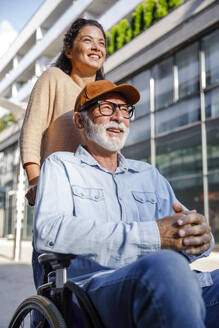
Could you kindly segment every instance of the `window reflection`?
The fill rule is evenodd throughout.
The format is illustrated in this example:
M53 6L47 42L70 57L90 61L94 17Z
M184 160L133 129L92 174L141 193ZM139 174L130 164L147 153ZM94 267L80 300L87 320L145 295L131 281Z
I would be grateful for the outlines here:
M219 31L217 28L217 30L209 35L203 39L203 49L205 53L206 74L206 81L207 85L211 85L216 83L219 82L219 63L218 59L219 49Z
M32 232L34 212L34 207L29 206L26 201L25 212L25 216L24 220L25 220L23 232L23 237L26 238L32 238Z
M201 130L200 125L192 128L167 135L164 137L156 139L156 165L161 173L168 179L176 178L184 176L202 174L202 160L201 137Z
M219 116L219 88L216 88L206 93L205 101L206 115L207 118L213 118Z
M126 142L126 146L133 145L131 144L138 143L147 139L150 138L150 117L148 114L140 119L132 121L131 120L130 130L128 138Z
M191 209L196 209L199 213L204 214L204 210L203 191L202 176L194 178L185 178L171 181L171 185L173 189L178 200L182 202L188 209L193 210Z
M198 91L199 89L199 64L198 47L198 43L196 43L184 49L176 54L176 62L178 69L178 73L179 93L179 98L183 98Z
M141 117L150 112L150 72L148 71L144 71L140 73L133 77L131 82L139 91L141 95L140 101L134 106L136 107L135 114L135 118Z
M167 106L173 102L173 58L171 57L154 66L152 71L153 73L153 77L155 81L155 108L156 110L163 107Z
M172 131L179 127L190 124L199 120L200 120L200 100L199 96L194 98L185 100L182 102L177 103L174 105L168 108L155 113L155 125L156 135L169 131Z
M219 170L219 119L209 122L208 121L206 126L207 134L207 150L208 166L208 170L209 172L217 170Z
M122 153L126 158L138 160L145 161L149 163L150 163L150 144L149 140L147 141L146 141L136 144L126 147L122 150Z
M216 174L210 175L208 176L209 190L208 196L209 204L209 222L212 229L212 232L214 236L216 243L219 243L219 175L218 173Z

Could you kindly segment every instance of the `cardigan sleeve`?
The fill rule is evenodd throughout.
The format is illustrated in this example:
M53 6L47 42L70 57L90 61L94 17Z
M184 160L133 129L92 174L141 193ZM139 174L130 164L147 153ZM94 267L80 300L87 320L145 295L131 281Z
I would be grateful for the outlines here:
M53 112L56 90L56 82L53 77L53 73L52 69L49 69L41 75L41 76L37 81L31 93L26 112L20 136L20 148L21 158L23 166L27 163L30 162L36 163L40 165L41 155L41 148L44 141L43 137L50 123Z

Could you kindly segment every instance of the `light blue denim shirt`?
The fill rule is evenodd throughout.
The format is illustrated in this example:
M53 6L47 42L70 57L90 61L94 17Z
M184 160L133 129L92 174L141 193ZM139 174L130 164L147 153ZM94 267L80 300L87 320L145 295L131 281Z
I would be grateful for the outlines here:
M73 253L78 255L77 259L72 261L72 266L68 274L82 280L98 273L114 270L126 265L151 252L154 252L161 249L160 236L156 220L160 219L173 213L172 204L178 202L170 185L164 177L160 175L157 169L147 163L126 159L119 153L119 166L114 174L97 164L99 163L80 145L75 153L65 152L55 152L47 158L42 166L37 193L34 230L34 237L35 247L38 252L44 252ZM211 284L211 275L206 273L200 276L202 287ZM209 255L210 250L199 256L189 256L184 254L190 262L197 258ZM214 245L213 240L211 250Z

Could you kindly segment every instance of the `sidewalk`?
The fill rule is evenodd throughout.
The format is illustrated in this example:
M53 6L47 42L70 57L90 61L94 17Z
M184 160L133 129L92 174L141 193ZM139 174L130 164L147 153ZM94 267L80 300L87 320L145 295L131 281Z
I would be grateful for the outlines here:
M30 265L31 264L17 263L5 257L0 257L0 311L0 328L7 328L10 320L13 314L17 307L23 299L29 296L36 294L35 289L33 284L32 273L32 269Z
M14 248L14 239L0 238L0 258L7 260L13 260ZM31 264L32 252L32 241L30 240L23 240L21 243L21 248L20 261L18 262L22 263Z

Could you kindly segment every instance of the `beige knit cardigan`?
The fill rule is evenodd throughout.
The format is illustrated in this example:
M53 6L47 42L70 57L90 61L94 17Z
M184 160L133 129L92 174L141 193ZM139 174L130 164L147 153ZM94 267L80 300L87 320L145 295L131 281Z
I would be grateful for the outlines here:
M79 133L73 125L72 117L76 98L81 89L68 75L58 68L52 67L43 73L36 83L32 91L27 108L20 136L20 145L21 159L24 166L27 162L32 162L41 165L47 156L56 151L67 151L74 152L81 141Z

